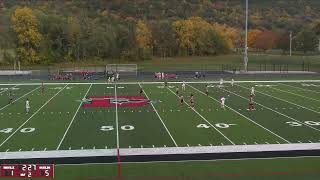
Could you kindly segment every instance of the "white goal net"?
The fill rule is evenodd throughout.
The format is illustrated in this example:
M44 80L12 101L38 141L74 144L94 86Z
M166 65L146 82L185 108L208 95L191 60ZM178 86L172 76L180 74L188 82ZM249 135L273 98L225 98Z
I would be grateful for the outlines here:
M118 73L121 75L133 75L137 76L138 70L137 64L108 64L106 67L106 72L107 74Z

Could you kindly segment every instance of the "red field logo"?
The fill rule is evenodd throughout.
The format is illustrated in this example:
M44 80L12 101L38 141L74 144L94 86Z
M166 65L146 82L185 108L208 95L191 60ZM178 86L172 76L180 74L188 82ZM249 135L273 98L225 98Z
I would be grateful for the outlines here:
M90 96L83 100L82 99L83 105L83 107L87 108L92 107L116 107L114 106L123 107L139 107L144 106L150 103L150 101L149 99L145 99L145 97L141 96L96 96Z

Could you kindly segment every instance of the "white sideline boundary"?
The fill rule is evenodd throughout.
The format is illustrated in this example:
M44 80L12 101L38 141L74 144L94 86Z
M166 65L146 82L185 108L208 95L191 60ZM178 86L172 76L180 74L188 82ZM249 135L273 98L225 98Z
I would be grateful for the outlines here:
M234 81L234 83L288 83L292 82L297 83L320 83L320 80L279 80L273 81L263 80L259 80L257 81ZM107 85L105 84L113 85L112 83L100 82L45 82L44 85L68 85L66 84L73 85L91 85L89 84L98 85ZM146 84L162 84L165 82L161 81L162 82L156 81L148 81L144 82L117 82L117 85L131 85ZM32 85L40 85L43 83L11 83L5 84L7 83L2 83L0 86L10 86L17 85L15 86ZM209 84L218 84L221 82L217 80L218 81L194 81L186 82L184 83L191 84L204 84L208 83ZM183 83L182 79L181 81L177 81L167 82L170 84L181 84ZM231 83L231 81L225 81L224 80L225 84Z
M292 151L315 150L320 150L320 143L300 143L296 144L274 144L252 145L236 145L214 146L188 147L177 147L155 148L128 148L120 149L121 156L130 156L165 155L175 155L179 154L184 155L191 155L212 153L216 154L223 153L244 153L267 152ZM0 152L0 160L21 159L26 159L49 158L67 158L92 157L113 156L117 156L117 149L94 149L89 150L63 150L41 151L29 151L7 152Z

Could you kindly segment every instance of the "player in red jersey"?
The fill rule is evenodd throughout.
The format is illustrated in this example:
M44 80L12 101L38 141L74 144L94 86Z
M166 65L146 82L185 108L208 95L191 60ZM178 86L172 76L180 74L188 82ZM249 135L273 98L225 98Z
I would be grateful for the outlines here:
M9 96L9 104L13 103L14 99L14 96L11 89L9 89L8 98Z
M45 88L44 87L44 83L42 81L41 88L41 93L44 94Z
M249 102L248 109L246 110L250 111L255 110L253 99L254 95L251 94L249 97Z
M179 87L176 87L176 95L179 96Z
M208 85L205 85L205 93L207 97L209 93L208 90Z

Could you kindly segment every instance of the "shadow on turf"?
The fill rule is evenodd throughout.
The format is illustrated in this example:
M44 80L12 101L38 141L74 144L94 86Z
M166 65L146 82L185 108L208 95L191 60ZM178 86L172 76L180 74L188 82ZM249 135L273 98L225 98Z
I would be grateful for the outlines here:
M203 175L175 176L126 176L116 177L92 179L80 179L83 180L207 180L215 178L226 178L231 177L238 178L242 177L243 178L250 178L250 179L254 178L271 177L269 178L278 177L287 178L294 177L301 178L305 177L303 176L320 174L320 169L316 169L312 170L299 171L291 172L267 172L253 173L255 172L249 173L212 173Z

